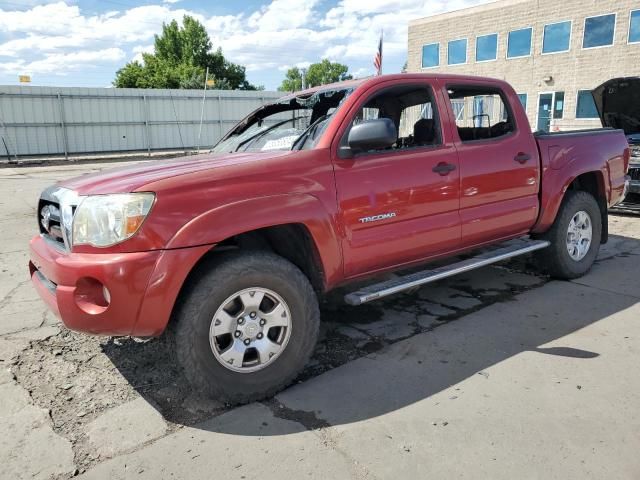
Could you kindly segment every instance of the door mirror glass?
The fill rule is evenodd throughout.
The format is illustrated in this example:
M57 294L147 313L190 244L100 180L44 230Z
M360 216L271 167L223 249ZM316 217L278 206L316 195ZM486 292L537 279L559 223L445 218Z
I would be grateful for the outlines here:
M394 145L397 140L397 132L394 122L388 118L378 118L380 119L367 120L352 127L348 135L348 145L353 152L375 150L388 148Z

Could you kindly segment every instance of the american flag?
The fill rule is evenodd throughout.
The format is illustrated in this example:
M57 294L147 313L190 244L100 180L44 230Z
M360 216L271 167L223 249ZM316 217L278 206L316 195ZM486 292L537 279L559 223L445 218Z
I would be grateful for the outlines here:
M380 75L382 74L382 70L383 42L383 36L382 31L380 37L379 41L378 50L374 58L374 60L373 64L376 69L376 75Z

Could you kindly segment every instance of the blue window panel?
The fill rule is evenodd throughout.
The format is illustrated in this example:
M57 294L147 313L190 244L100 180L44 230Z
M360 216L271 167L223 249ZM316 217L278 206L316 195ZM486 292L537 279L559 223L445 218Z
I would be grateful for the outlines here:
M551 53L568 51L570 47L571 25L571 21L567 21L553 24L545 25L544 30L543 44L542 53Z
M583 41L583 48L590 48L613 45L615 25L616 18L615 14L609 14L585 19L585 27Z
M435 44L424 45L422 49L422 68L434 67L439 66L439 43L433 43Z
M579 90L577 96L577 101L576 118L585 119L599 118L599 116L592 96L590 90Z
M507 58L513 58L531 55L532 28L526 28L509 32L508 39Z
M520 102L525 110L526 110L527 106L527 94L517 94L518 98L519 98Z
M485 61L496 60L497 56L497 52L498 36L497 34L488 34L490 35L478 36L476 40L476 62Z
M636 10L631 12L630 22L629 33L628 41L631 43L636 42L640 42L640 10Z
M467 57L467 39L448 41L448 65L462 64L466 63Z

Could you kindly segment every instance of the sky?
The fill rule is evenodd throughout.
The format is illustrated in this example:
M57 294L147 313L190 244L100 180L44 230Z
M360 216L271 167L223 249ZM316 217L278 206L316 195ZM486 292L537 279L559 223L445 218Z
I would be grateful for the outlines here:
M130 61L141 58L141 52L153 51L153 36L161 31L162 23L181 18L187 13L205 24L215 49L220 46L227 58L246 67L248 80L269 90L276 90L289 67L305 67L324 58L346 64L353 76L362 77L374 74L373 60L381 31L384 31L383 73L396 73L401 70L407 56L407 26L409 20L483 3L487 0L241 0L227 1L156 0L0 0L0 85L19 85L18 75L31 75L31 85L109 87L118 69Z

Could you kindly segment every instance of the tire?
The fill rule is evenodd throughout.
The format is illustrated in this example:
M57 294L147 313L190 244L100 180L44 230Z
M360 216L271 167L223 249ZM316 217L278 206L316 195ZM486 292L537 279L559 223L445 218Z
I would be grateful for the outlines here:
M600 209L595 198L587 192L581 191L567 191L557 215L556 220L548 231L538 237L550 241L551 245L537 254L538 261L545 271L555 278L562 279L574 279L582 276L590 270L597 256L601 240L602 228L602 219ZM568 239L570 237L569 228L573 220L581 212L587 213L591 228L591 237L588 249L583 249L582 256L574 248L572 254L569 252ZM587 229L580 229L580 235Z
M295 265L272 253L255 251L232 254L202 266L188 283L178 305L172 327L178 361L190 383L201 393L230 404L243 404L272 396L292 382L308 361L317 341L320 315L317 298L306 276ZM235 352L246 342L250 342L244 353ZM247 312L252 307L256 316L252 319ZM272 323L284 324L288 321L288 326L268 326ZM261 296L257 307L251 303ZM228 324L232 333L219 333L227 330Z

